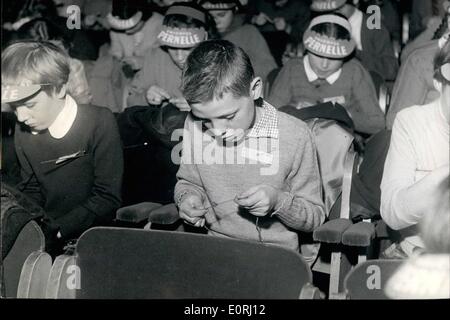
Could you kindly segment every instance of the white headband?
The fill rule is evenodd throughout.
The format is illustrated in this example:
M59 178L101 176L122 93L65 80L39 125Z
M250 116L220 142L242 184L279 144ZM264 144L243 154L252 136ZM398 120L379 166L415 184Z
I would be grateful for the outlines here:
M342 17L338 16L334 14L326 14L318 16L312 20L308 28L309 29L310 29L316 25L324 23L332 23L337 24L343 27L351 34L351 29L352 31L351 25L348 20Z
M339 59L347 57L354 51L356 45L353 39L348 40L332 38L314 31L311 28L317 25L325 23L333 23L341 26L347 30L351 35L351 27L349 22L344 18L331 14L323 15L317 17L312 20L308 28L304 33L303 38L303 42L305 49L315 54L323 57Z
M108 22L113 29L120 30L126 30L130 29L134 27L141 21L142 17L142 12L138 10L131 18L124 20L116 16L112 16L110 12L106 17Z

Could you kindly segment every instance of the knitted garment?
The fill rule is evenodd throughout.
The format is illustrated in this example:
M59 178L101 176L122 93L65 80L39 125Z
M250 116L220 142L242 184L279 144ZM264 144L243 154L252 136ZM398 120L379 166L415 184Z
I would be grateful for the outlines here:
M182 71L176 66L168 53L158 46L149 50L145 55L143 67L135 76L130 86L130 95L128 98L128 106L148 105L146 98L147 91L151 86L155 85L167 91L171 97L181 97L182 95L180 90L181 82L181 77Z
M406 261L394 274L388 281L386 285L385 292L388 297L392 299L450 299L450 254L425 254L414 257Z
M316 151L311 132L303 122L277 110L265 102L262 117L255 125L244 141L235 147L224 147L202 135L201 125L196 123L191 116L187 117L183 138L183 158L177 175L178 181L174 191L177 204L186 193L198 194L203 200L205 208L214 204L219 204L205 215L207 225L212 235L257 241L284 246L299 251L299 240L297 231L311 232L324 222L325 216L324 207L321 197L321 184ZM233 200L236 196L253 187L262 184L270 185L282 192L279 203L275 205L274 211L256 221L256 216L239 207ZM214 154L216 161L211 160L208 154ZM223 162L223 156L234 161ZM194 156L193 163L190 155ZM201 158L196 162L195 157Z
M63 137L56 139L47 130L35 135L18 125L15 132L15 143L17 155L21 166L23 192L43 207L48 217L54 220L64 238L76 237L86 230L96 221L111 221L121 202L121 189L123 166L123 158L120 137L116 122L113 115L107 108L97 107L89 105L79 105L76 117L70 129ZM60 163L53 160L64 156L71 155L78 152L82 155Z
M367 70L378 73L385 81L395 81L399 66L398 61L395 55L391 39L388 31L382 23L380 28L369 29L368 26L369 15L364 14L361 31L362 51L357 50L356 55Z
M435 100L431 103L423 106L414 106L404 109L398 114L394 123L389 151L386 158L381 186L381 215L386 224L395 230L399 230L405 237L405 243L401 245L403 250L409 251L408 247L413 246L423 247L422 241L418 237L416 232L409 228L419 223L425 213L415 210L420 202L439 203L440 200L431 198L419 199L409 196L404 191L434 170L449 163L449 129L448 124L442 112L439 100Z
M304 66L303 59L292 59L281 70L272 86L268 101L274 105L280 107L287 105L296 106L301 102L306 101L313 105L329 101L335 101L340 103L352 117L356 131L372 134L384 129L385 125L384 115L381 110L378 104L375 88L368 72L356 59L352 59L344 63L338 79L333 84L325 83L322 85L309 81Z

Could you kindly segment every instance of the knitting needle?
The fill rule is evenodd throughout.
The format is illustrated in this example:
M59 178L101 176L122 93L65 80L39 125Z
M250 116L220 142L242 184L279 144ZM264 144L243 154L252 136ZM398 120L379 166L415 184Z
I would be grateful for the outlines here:
M145 143L130 145L124 147L123 149L129 149L138 147L147 146L148 144L148 142L145 142Z
M204 209L206 210L211 208L216 207L222 204L236 200L235 199L234 197L233 199L229 199L221 202L212 204L212 205Z
M58 157L60 158L48 160L40 162L42 164L55 162L55 164L58 164L67 160L78 158L86 155L84 149L83 151L79 151L75 153L69 155Z

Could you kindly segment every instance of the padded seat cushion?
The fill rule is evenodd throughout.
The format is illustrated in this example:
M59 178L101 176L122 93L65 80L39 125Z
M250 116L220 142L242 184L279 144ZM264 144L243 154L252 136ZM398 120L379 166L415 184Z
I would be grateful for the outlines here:
M348 229L344 231L342 238L342 243L349 246L367 247L375 237L375 228L373 224L368 222L360 222L350 226Z
M179 215L178 210L174 203L170 203L172 204L165 205L151 211L148 217L148 221L152 223L168 225L166 224L172 224L179 220L180 219Z
M341 243L344 231L348 229L352 224L351 220L340 218L334 219L327 222L318 228L314 231L313 236L314 240L327 243L332 243L336 244Z
M142 202L137 204L121 208L117 212L116 219L122 221L135 223L139 223L147 220L151 211L156 209L162 206L162 205L158 203L148 202Z

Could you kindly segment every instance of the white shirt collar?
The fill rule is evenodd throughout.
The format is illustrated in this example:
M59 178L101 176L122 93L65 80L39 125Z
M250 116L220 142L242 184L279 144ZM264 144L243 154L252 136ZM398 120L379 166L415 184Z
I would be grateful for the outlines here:
M351 26L352 30L351 34L356 44L358 50L363 50L362 46L361 37L361 32L363 21L363 12L356 8L352 15L348 18L348 20Z
M309 60L309 56L310 55L306 54L303 59L304 67L308 81L311 82L315 81L319 78L317 74L315 73L311 67ZM340 76L342 71L342 67L335 72L327 77L326 80L330 85L334 84Z
M75 120L77 114L77 110L78 106L74 99L70 95L66 95L65 105L49 128L48 129L51 136L56 139L60 139L64 137L68 132L72 126Z

